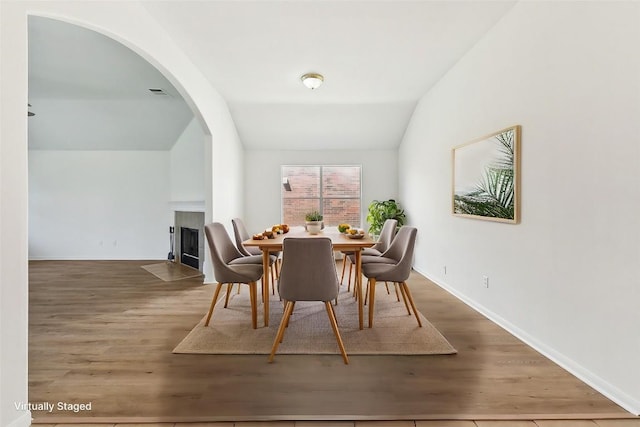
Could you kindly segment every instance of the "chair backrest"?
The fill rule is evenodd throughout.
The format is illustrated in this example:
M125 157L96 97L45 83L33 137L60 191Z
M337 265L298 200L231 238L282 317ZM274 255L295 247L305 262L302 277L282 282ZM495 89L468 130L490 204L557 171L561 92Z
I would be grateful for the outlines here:
M413 247L415 244L416 236L418 229L414 227L402 226L387 249L381 256L392 259L399 263L405 255L409 245L412 245L411 250L413 253Z
M398 221L394 219L387 219L383 224L378 241L373 248L377 250L383 254L389 247L394 238L396 231Z
M262 276L263 272L262 264L250 264L228 265L232 260L244 257L234 245L224 226L221 223L216 222L205 225L205 233L209 247L215 278L218 283L247 283L258 280Z
M234 245L222 223L215 222L210 224L205 225L205 233L209 247L215 274L217 279L223 275L225 271L229 271L227 264L232 260L243 256Z
M251 251L241 243L246 240L250 237L245 225L243 221L239 218L233 218L232 223L234 231L234 235L237 249L245 256L248 256L258 254L261 252L257 247L255 253Z
M413 256L417 231L415 227L404 226L400 228L389 248L382 256L396 260L397 262L396 266L393 270L393 278L387 279L399 282L406 280L409 277L413 261Z
M320 237L318 238L284 238L283 243L283 259L278 282L278 290L282 299L290 301L330 301L338 296L339 284L332 247L331 239Z

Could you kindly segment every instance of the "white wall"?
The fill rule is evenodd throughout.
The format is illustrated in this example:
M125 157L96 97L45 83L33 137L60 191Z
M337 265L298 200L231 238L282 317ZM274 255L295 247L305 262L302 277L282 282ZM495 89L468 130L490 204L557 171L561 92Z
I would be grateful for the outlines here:
M170 201L204 201L205 197L205 137L197 120L194 118L187 126L170 151Z
M217 122L212 131L213 136L211 147L212 151L211 155L205 155L205 159L212 160L209 169L215 171L211 180L207 180L206 185L211 184L211 193L213 194L215 203L211 218L205 217L205 222L218 221L226 225L231 230L231 219L237 216L241 216L244 209L244 197L245 192L244 181L244 151L229 111L226 104L222 104L216 115Z
M169 151L59 151L29 150L29 257L33 259L164 259L168 246L169 155Z
M640 372L638 368L640 312L640 224L637 213L640 208L640 143L640 2L520 2L420 101L399 151L401 194L411 221L420 228L415 267L517 334L634 413L640 412ZM451 147L514 124L522 124L522 220L519 226L452 217L451 212ZM489 289L482 287L482 275L489 275Z
M30 1L10 2L0 1L0 64L2 96L0 100L0 186L0 244L2 268L0 274L1 334L0 361L0 425L13 427L26 426L30 423L29 413L15 410L14 402L27 401L27 350L28 276L27 219L28 215L26 110L27 96L27 13L33 13L84 25L114 38L135 51L161 71L181 93L196 115L206 135L205 160L205 189L205 217L209 220L219 213L228 219L242 213L242 195L237 192L232 195L213 193L218 187L214 182L242 182L242 148L226 104L219 94L158 24L137 2L44 2ZM219 154L230 153L224 162L213 158Z
M14 50L26 53L26 15L9 8L0 2L0 114L0 426L21 427L30 425L30 412L16 412L13 402L27 402L27 352L28 296L27 279L28 275L27 258L27 175L26 112L27 92L27 55L7 56L6 52ZM23 70L16 74L14 69ZM23 36L13 37L16 33Z
M281 165L325 165L356 164L362 166L362 225L366 228L366 214L368 205L373 199L383 200L391 198L397 199L398 191L398 155L396 150L370 150L366 151L336 150L316 151L312 150L284 151L246 150L245 155L245 221L249 230L259 230L281 221ZM397 200L403 205L403 200Z

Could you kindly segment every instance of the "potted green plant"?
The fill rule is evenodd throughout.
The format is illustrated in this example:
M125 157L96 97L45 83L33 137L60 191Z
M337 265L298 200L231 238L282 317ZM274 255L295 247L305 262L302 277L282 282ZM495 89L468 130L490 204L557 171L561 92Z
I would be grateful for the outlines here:
M406 218L405 212L395 200L391 199L383 201L373 200L368 207L367 221L369 225L369 234L373 236L378 236L386 219L394 219L398 221L397 226L398 228L405 224Z
M312 211L305 214L305 227L307 231L311 234L318 234L324 227L323 220L323 216L320 212L316 210L317 211Z

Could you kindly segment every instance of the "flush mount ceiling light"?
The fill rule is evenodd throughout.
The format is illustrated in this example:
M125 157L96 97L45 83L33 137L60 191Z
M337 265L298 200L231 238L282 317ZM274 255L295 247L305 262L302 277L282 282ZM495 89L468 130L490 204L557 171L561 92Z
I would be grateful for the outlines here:
M304 75L301 78L302 83L308 88L313 90L317 88L322 84L324 79L323 76L317 73L308 73Z

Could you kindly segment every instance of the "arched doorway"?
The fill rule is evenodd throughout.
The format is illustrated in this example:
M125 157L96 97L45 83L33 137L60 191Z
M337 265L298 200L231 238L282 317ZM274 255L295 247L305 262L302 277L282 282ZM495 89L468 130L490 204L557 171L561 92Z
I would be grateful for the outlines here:
M161 260L168 254L169 227L174 226L173 203L185 200L200 202L203 217L205 194L205 134L179 92L153 65L119 42L92 30L50 18L30 16L29 24L29 102L33 116L29 119L29 259L138 259Z

